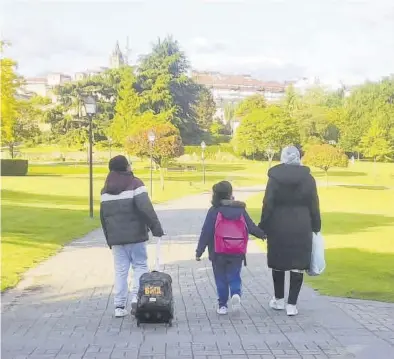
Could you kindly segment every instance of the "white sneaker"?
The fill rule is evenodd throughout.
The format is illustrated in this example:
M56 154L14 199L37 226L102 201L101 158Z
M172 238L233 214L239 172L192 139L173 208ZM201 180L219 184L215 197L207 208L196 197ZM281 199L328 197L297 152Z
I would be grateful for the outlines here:
M288 316L296 316L298 314L298 310L296 306L297 305L293 305L289 304L286 307L286 311Z
M115 311L115 317L119 318L124 317L128 315L128 311L124 308L116 308Z
M223 307L225 306L218 308L217 310L217 314L222 315L226 315L228 314L228 310L227 307Z
M234 294L231 299L231 302L232 310L236 311L240 310L241 300L240 295L236 294Z
M275 297L270 300L269 305L272 309L277 310L284 310L285 308L285 303L284 298L280 299L276 299Z

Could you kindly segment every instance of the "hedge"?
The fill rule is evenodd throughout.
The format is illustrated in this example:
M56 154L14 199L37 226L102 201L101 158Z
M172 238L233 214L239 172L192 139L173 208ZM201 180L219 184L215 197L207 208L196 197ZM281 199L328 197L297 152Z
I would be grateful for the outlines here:
M215 145L207 146L205 150L205 158L208 159L214 159L215 157L218 153L226 153L234 155L234 150L231 144L222 144L220 145ZM185 146L184 149L184 154L187 155L193 155L195 154L200 156L202 151L201 146Z
M23 176L27 175L28 169L28 160L16 159L1 159L1 176Z

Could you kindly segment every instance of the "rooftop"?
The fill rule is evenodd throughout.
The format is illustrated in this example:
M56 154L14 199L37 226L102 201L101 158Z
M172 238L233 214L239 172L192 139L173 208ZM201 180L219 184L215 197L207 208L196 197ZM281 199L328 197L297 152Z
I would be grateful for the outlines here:
M203 85L217 89L234 89L245 90L262 91L266 90L274 92L284 92L286 85L280 83L271 81L267 82L252 78L251 75L244 75L224 74L217 72L203 72L193 71L192 76L199 84Z

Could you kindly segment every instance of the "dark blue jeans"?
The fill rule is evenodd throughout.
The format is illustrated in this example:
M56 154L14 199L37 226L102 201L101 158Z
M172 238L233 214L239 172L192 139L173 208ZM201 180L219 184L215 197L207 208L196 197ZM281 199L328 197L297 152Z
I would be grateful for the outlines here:
M212 265L219 299L218 298L219 307L225 306L226 308L229 297L229 291L231 296L236 294L241 295L241 290L242 284L240 275L243 262L243 258L239 256L221 255L216 255L212 261Z

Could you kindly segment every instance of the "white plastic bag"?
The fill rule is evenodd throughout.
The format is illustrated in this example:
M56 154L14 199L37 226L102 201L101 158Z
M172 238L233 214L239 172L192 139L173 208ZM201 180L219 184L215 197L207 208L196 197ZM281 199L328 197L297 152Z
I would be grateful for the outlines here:
M312 245L311 262L310 268L307 272L308 275L313 276L317 276L323 273L326 267L324 243L324 239L320 232L316 233L313 233Z

